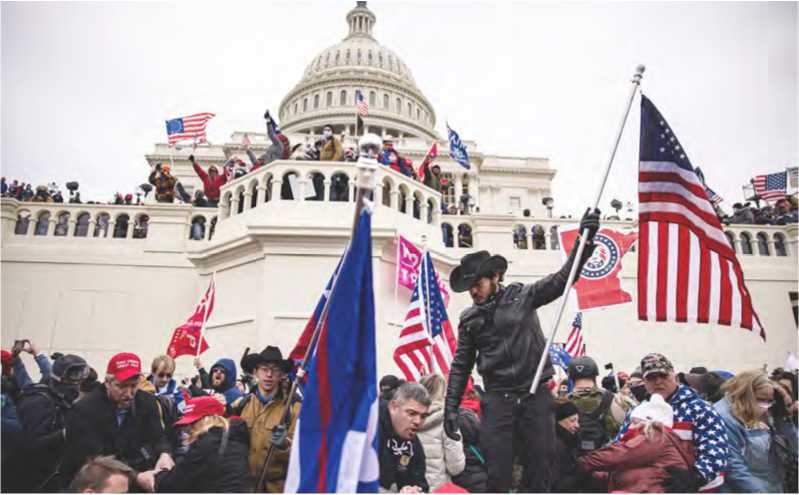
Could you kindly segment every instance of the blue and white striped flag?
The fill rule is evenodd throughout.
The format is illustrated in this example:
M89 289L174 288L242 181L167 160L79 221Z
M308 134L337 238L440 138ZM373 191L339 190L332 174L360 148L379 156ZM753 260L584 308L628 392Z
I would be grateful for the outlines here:
M462 142L457 132L450 128L447 122L448 137L450 144L450 157L468 170L471 167L466 147Z
M563 344L559 344L553 343L551 346L549 351L552 364L560 367L567 372L571 357L567 351L564 348Z

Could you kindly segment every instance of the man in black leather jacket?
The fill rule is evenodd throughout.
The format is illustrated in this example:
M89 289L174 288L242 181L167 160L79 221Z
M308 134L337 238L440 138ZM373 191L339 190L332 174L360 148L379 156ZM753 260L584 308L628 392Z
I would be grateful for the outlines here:
M545 365L539 387L534 395L530 391L539 359L543 356L549 361L536 309L562 296L577 249L576 242L570 257L560 270L532 284L511 283L507 287L500 284L507 267L506 258L483 251L466 255L451 274L450 283L455 292L469 292L475 304L461 313L457 348L450 371L445 407L445 431L452 439L458 439L458 409L467 381L476 362L486 390L481 406L483 412L481 438L484 448L488 474L488 492L506 493L510 490L514 451L523 451L527 454L524 468L525 492L548 492L550 487L552 457L554 451L555 433L552 397L544 385L554 373L551 363ZM579 230L589 229L587 242L576 274L594 251L593 237L599 228L599 211L584 214Z

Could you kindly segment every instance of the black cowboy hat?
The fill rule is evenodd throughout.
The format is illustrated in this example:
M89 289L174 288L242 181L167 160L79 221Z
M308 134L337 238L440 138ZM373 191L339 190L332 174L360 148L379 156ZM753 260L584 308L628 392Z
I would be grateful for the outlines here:
M508 264L506 259L500 255L491 256L488 251L483 250L475 253L468 254L461 259L460 265L455 268L451 273L450 278L450 285L455 292L465 292L478 280L484 276L489 276L495 273L503 274L507 269Z
M276 363L280 366L283 371L287 373L293 369L293 362L290 358L284 360L281 352L279 348L274 346L268 346L259 353L245 354L242 358L240 364L245 372L252 374L259 364Z

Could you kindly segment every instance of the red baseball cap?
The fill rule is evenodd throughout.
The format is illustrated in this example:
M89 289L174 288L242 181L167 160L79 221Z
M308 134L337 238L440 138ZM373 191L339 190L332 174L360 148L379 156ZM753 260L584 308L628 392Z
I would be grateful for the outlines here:
M13 354L10 352L5 350L1 350L1 357L0 361L2 362L2 375L9 375L10 373L13 361Z
M125 381L133 377L141 374L141 362L139 357L132 353L118 353L111 358L108 364L107 373L113 375L117 381Z
M224 417L225 407L219 400L211 396L201 396L195 398L189 399L186 403L183 417L173 424L176 426L190 425L206 416L215 415Z

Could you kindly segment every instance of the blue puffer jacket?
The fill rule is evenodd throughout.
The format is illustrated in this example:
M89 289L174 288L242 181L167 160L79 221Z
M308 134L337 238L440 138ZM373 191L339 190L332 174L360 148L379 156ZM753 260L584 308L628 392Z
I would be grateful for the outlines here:
M738 419L733 416L730 403L726 397L713 405L722 418L725 425L730 445L730 455L724 483L721 491L736 493L778 493L783 491L782 480L782 473L773 438L773 430L748 429Z
M225 380L222 386L215 390L225 396L227 404L230 405L236 400L243 396L242 392L236 387L236 375L237 369L233 360L228 358L221 358L211 368L211 377L213 374L213 369L217 367L221 367L225 369Z

